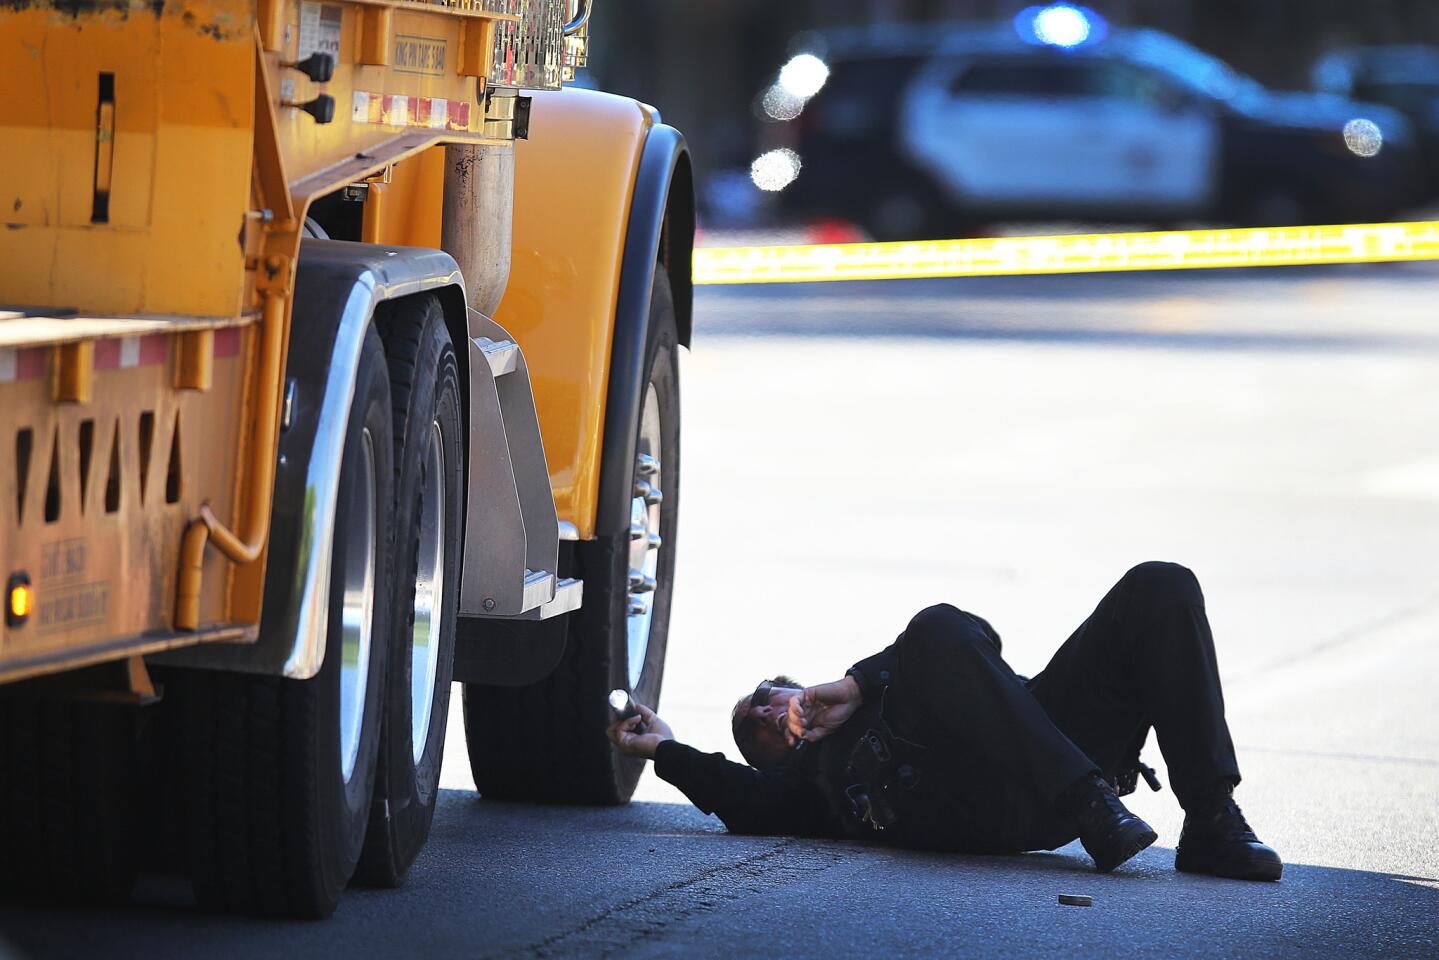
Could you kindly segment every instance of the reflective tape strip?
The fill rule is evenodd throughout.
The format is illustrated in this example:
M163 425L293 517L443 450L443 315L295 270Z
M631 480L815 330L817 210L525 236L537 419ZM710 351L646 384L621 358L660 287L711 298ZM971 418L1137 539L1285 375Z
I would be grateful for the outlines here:
M241 331L237 328L231 327L216 330L214 340L214 356L218 359L234 357L239 354L241 345Z
M351 122L404 127L421 127L465 131L469 129L470 105L469 100L452 100L404 95L392 95L355 90L352 95Z
M95 341L93 349L93 364L96 369L103 370L116 369L121 366L121 350L122 340L118 339L108 338Z
M120 350L118 360L119 367L128 368L138 366L140 357L140 337L126 337L119 341Z
M35 379L45 375L47 368L47 357L50 347L36 348L0 348L0 384Z
M161 364L166 361L168 353L168 338L164 333L137 337L111 338L95 340L94 353L94 366L96 370L123 369Z
M694 254L695 284L736 284L1073 273L1349 263L1439 259L1439 221L1373 224L1181 231L792 246L700 248Z

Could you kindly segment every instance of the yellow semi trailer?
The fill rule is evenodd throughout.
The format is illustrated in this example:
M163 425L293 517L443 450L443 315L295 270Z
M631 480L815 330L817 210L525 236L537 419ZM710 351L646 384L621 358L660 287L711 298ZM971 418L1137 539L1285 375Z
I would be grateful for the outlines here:
M481 791L497 797L618 803L630 797L640 766L615 757L604 739L607 690L626 686L652 704L660 695L673 577L679 467L678 348L690 341L692 174L683 138L642 103L561 85L584 60L589 0L13 0L0 7L0 576L5 578L0 684L0 887L21 894L123 897L138 869L180 869L208 908L293 916L326 916L350 881L396 885L421 851L434 813L452 679L462 682L472 769Z

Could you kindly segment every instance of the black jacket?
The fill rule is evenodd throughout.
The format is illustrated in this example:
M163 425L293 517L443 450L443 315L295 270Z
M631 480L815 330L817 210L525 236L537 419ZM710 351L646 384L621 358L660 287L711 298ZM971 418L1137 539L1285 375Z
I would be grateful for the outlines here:
M655 754L655 773L681 790L704 813L717 815L729 830L736 833L838 838L853 834L849 805L843 793L848 781L844 773L845 764L856 743L878 716L880 702L898 661L893 645L853 666L847 673L858 682L863 698L863 706L832 735L792 753L785 763L765 771L728 760L722 753L706 754L677 741L661 742Z
M898 667L898 652L894 643L880 652L855 664L846 673L857 681L864 700L860 709L831 735L792 753L785 763L765 771L727 760L723 753L706 754L676 741L661 742L655 754L655 774L679 788L702 812L717 815L729 830L736 833L838 838L871 836L870 828L857 826L853 807L845 791L853 779L846 765L860 738L877 725L884 695ZM1002 640L984 619L968 613L999 650ZM898 834L891 839L904 842Z

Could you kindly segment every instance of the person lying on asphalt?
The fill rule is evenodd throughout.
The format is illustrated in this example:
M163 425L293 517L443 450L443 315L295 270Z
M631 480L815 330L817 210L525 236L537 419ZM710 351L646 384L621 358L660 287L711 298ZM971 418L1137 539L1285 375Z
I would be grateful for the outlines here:
M1110 871L1156 841L1156 833L1118 799L1134 789L1140 772L1158 790L1153 774L1138 757L1152 727L1186 816L1174 863L1180 871L1254 880L1279 880L1283 869L1279 854L1258 840L1231 795L1241 778L1225 716L1215 651L1200 586L1188 568L1150 561L1127 572L1034 679L1019 678L1001 658L1001 639L985 619L943 603L920 611L891 646L856 664L839 681L808 687L783 676L765 682L735 705L732 731L747 766L679 743L668 725L647 707L610 727L609 735L622 754L654 760L657 775L678 787L703 812L717 814L731 832L860 839L925 849L977 853L1010 853L1059 847L1078 837L1099 871Z

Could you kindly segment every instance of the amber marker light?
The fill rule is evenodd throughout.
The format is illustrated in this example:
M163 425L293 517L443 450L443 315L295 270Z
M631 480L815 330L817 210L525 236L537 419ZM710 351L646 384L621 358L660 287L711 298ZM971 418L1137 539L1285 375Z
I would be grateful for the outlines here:
M27 621L34 607L34 590L27 575L23 573L17 573L10 576L7 587L6 622L9 627L20 627Z

